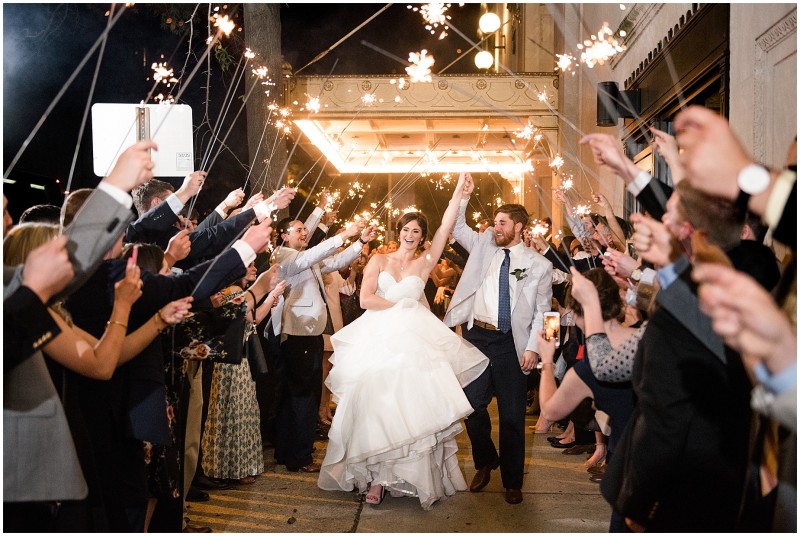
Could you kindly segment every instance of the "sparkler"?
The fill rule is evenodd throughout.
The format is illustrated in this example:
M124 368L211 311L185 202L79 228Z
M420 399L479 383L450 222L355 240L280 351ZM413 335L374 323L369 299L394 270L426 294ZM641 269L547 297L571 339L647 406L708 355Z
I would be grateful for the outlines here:
M214 21L213 25L219 29L223 33L228 37L235 27L235 23L226 15L218 16L220 15L214 15Z
M563 178L559 188L560 190L565 192L573 187L574 181L572 175L568 175L570 176Z
M306 109L310 112L315 113L319 113L321 108L320 101L319 97L310 97L306 105Z
M558 59L557 64L557 70L559 70L563 73L571 73L573 77L575 75L575 71L573 67L573 62L575 61L575 57L568 53L564 54L555 54Z
M361 100L362 104L366 106L370 106L374 104L376 101L376 97L374 94L366 93L362 95Z
M564 164L564 160L558 153L550 163L549 166L557 170L561 168Z
M451 5L450 3L431 3L423 5L419 8L409 5L408 4L407 8L420 13L426 23L425 27L433 36L436 32L438 27L441 26L442 30L438 38L440 40L444 39L447 35L448 26L447 21L451 19L451 16L446 14Z
M405 69L409 76L412 83L419 82L432 82L431 72L431 68L436 60L432 56L427 54L427 50L423 49L419 53L415 52L410 52L408 61L412 64Z
M604 22L597 35L592 35L590 39L584 40L583 44L577 44L577 48L581 51L580 61L592 69L595 64L602 65L619 53L624 51L626 47L622 45L613 37L613 33L609 27L607 22Z
M533 236L537 236L542 237L547 235L549 231L549 227L548 224L540 220L536 219L537 220L533 220L530 230Z
M579 216L588 216L591 212L590 206L587 204L580 204L575 207L575 214Z

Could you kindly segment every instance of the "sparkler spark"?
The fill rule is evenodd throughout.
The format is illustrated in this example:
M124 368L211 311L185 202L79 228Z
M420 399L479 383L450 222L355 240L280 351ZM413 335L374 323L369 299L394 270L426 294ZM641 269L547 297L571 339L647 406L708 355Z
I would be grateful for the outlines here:
M549 164L551 168L559 169L564 165L564 161L562 157L560 155L556 155L553 160Z
M228 37L235 27L235 23L226 15L222 16L215 16L214 26L218 28L220 32L224 33Z
M319 113L321 107L319 97L310 98L306 105L306 109L311 112L315 113Z
M571 175L563 180L562 181L559 190L565 191L570 190L573 186L574 181Z
M258 77L258 78L263 79L267 76L268 70L267 66L263 66L252 70L252 73Z
M155 81L159 82L163 82L167 84L167 87L174 83L177 83L178 81L173 75L173 68L168 68L166 63L162 62L163 63L153 63L151 67L153 70L153 77Z
M376 102L376 98L374 94L366 93L362 95L361 100L362 104L366 106L370 106Z
M432 82L431 72L431 68L436 60L432 56L427 54L427 50L423 49L419 53L415 52L411 52L409 55L408 61L412 64L405 69L409 76L412 83L419 82Z
M590 207L587 203L587 205L577 205L575 208L575 214L579 216L586 216L590 214L591 212Z
M574 77L575 71L573 67L573 62L575 61L575 57L568 53L566 54L555 54L558 59L557 64L557 69L564 73L570 72Z
M607 22L604 22L597 35L592 35L590 39L584 40L583 44L578 44L577 49L582 50L580 60L590 68L597 64L602 65L619 53L624 51L626 47L622 45L613 37L613 33L609 27Z
M426 23L425 27L432 35L436 33L438 27L442 26L442 32L440 33L439 40L444 39L447 35L448 26L447 21L451 19L450 15L445 14L451 5L450 3L430 3L423 5L419 8L408 5L407 8L420 13Z
M247 48L244 54L245 58L249 59L253 59L255 57L255 53L249 48Z
M537 236L541 237L546 236L549 231L549 226L545 223L538 219L533 221L530 229L533 236Z

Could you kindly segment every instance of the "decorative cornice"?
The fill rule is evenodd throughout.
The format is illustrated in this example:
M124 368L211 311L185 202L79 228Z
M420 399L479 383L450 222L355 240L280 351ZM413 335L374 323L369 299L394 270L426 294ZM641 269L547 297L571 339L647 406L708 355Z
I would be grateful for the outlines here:
M792 34L796 34L797 22L797 14L796 9L787 15L763 34L757 38L756 44L761 50L768 51L776 46L786 38Z
M691 8L684 14L680 16L677 22L657 44L652 50L648 52L638 66L625 81L624 87L627 89L633 85L637 77L643 73L649 65L661 55L667 47L668 43L674 39L686 26L698 11L704 7L693 4ZM651 22L653 18L659 11L655 11L647 14L652 15L646 18L647 23ZM641 24L637 23L636 28L641 27Z

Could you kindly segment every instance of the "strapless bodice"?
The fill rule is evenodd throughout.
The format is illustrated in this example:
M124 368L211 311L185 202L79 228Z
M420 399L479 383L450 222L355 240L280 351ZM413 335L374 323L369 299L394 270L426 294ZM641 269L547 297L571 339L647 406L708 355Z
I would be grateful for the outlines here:
M423 280L417 275L412 275L404 277L399 281L395 280L393 276L386 271L381 271L378 277L378 291L384 298L395 303L404 298L410 298L416 301L420 299L423 294L425 285Z

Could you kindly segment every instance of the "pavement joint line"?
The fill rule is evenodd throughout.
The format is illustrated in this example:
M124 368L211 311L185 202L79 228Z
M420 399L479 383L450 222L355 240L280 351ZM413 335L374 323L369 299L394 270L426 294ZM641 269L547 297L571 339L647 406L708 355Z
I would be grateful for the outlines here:
M360 494L359 504L354 516L353 524L347 532L350 533L355 533L358 531L358 527L360 522L361 514L363 510L365 502L364 500L365 496Z

